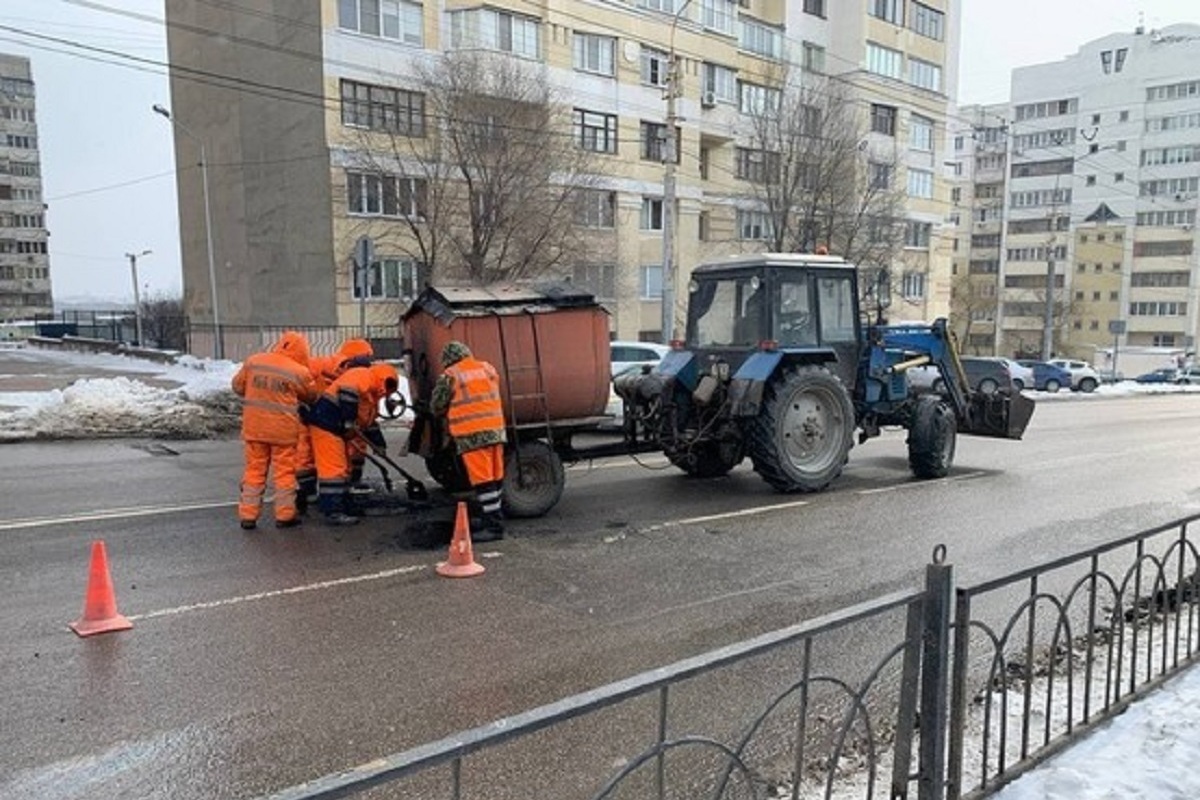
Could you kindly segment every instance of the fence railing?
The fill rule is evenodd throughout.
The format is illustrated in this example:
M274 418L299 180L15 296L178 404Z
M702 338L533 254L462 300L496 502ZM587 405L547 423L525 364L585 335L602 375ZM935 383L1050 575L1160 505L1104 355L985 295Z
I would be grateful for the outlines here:
M923 587L871 601L650 671L336 774L328 775L273 795L274 800L309 800L352 796L386 784L388 797L586 798L700 798L917 797L921 800L983 796L991 793L1200 657L1200 559L1187 531L1200 514L975 586L955 588L943 547L936 550ZM968 740L982 759L966 760Z

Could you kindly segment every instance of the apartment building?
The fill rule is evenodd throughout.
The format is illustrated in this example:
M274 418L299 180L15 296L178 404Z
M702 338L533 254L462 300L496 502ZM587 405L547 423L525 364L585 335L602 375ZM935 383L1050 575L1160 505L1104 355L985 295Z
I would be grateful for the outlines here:
M821 76L847 95L861 126L863 168L885 164L874 179L900 190L904 248L890 266L901 307L892 316L926 319L949 312L951 238L944 227L948 201L948 110L957 82L959 0L871 0L852 4L821 0L498 0L486 4L461 0L329 0L285 5L258 0L227 6L166 0L186 304L201 323L211 314L201 173L193 168L202 142L207 153L220 318L227 325L341 325L393 323L430 273L411 248L409 218L418 215L428 187L401 170L396 138L426 139L440 124L416 77L445 51L471 48L507 54L528 62L571 108L570 136L595 156L595 178L578 218L588 246L556 275L591 288L610 310L613 333L623 339L658 339L661 333L665 228L674 232L673 286L681 308L686 301L687 271L706 260L731 253L761 250L773 231L752 186L773 154L756 151L747 138L747 117L777 101L780 71ZM669 78L673 73L676 140L674 215L664 207ZM355 280L354 245L364 234L373 240L375 260L364 283Z
M975 125L972 248L968 272L985 284L984 268L995 266L994 353L1005 355L1038 355L1043 349L1049 320L1051 351L1090 360L1097 349L1116 346L1194 347L1199 323L1196 215L1200 200L1200 26L1174 25L1160 30L1117 33L1089 43L1062 61L1020 68L1013 72L1011 105L1003 111L1003 121ZM1002 189L998 220L990 217L980 193L994 194ZM994 260L976 248L997 243L1000 257ZM964 313L969 295L956 296L956 314ZM985 152L987 137L996 137L995 153ZM982 165L1001 169L985 181ZM996 119L1000 109L991 108L985 116ZM987 346L981 330L975 345Z
M36 119L36 94L28 58L0 54L0 321L28 320L39 314L49 314L53 310L44 201L42 188Z

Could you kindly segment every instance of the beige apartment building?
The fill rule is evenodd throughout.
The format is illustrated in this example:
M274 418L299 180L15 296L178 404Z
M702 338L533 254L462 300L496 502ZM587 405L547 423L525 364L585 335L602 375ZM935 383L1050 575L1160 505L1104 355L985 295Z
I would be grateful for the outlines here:
M890 266L897 297L893 318L925 319L948 314L953 238L946 227L952 170L947 114L957 85L959 0L543 0L427 0L314 0L285 4L254 0L226 6L166 0L186 306L196 322L212 319L205 235L211 233L221 323L228 326L392 324L430 275L406 241L425 188L401 170L389 174L397 136L432 137L440 125L414 77L446 51L471 47L528 61L571 109L573 126L564 132L594 154L595 178L578 220L589 246L554 276L591 289L609 309L614 337L653 340L661 337L665 228L674 228L674 293L682 309L690 268L725 254L763 250L771 229L752 188L763 156L748 144L748 117L777 100L780 70L799 71L846 94L858 120L863 171L899 192L903 241ZM664 147L672 66L677 140L675 215L666 213ZM355 280L354 245L365 234L376 246L365 290ZM205 224L200 148L203 143L209 181L211 226ZM449 271L432 279L448 283L458 277Z
M1037 357L1044 349L1047 311L1050 317L1050 352L1105 365L1101 351L1116 347L1194 350L1200 323L1200 265L1197 261L1196 215L1200 204L1200 67L1200 25L1174 25L1158 30L1138 29L1093 40L1062 61L1020 68L1013 72L1011 104L961 110L963 146L958 155L967 177L953 192L961 198L958 239L968 254L955 260L955 319L972 321L968 344L976 352Z
M32 320L36 314L51 314L53 309L44 200L42 186L36 117L36 93L28 58L0 54L0 322Z

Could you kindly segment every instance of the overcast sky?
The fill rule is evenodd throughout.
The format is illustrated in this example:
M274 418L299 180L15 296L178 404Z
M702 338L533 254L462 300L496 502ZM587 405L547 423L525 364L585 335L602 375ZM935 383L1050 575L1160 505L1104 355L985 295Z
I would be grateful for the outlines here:
M39 131L50 240L51 270L56 301L79 296L126 301L132 300L132 279L126 252L154 251L138 261L139 282L150 295L181 293L171 124L150 111L154 103L171 104L164 68L94 51L85 53L67 44L35 39L13 29L80 43L158 63L166 62L162 0L0 0L0 51L30 56L38 94ZM1011 69L1018 66L1061 59L1091 39L1137 26L1140 12L1148 29L1176 22L1200 23L1200 1L1182 0L963 0L964 12L959 99L961 103L998 102L1007 99Z

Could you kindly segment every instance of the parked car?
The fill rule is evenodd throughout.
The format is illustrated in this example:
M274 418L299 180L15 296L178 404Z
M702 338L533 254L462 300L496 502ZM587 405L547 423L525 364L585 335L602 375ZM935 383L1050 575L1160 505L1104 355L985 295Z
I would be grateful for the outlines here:
M1036 390L1050 392L1057 392L1060 388L1072 386L1072 380L1071 373L1066 370L1046 362L1034 360L1022 359L1018 363L1032 369L1034 374L1034 381L1033 386Z
M1031 389L1035 387L1035 377L1033 369L1014 360L1006 358L997 358L1008 368L1014 388L1019 391L1029 388Z
M1092 366L1086 362L1072 359L1058 358L1047 361L1052 365L1067 370L1071 375L1071 389L1088 393L1095 391L1100 382L1100 376Z
M1172 384L1178 381L1180 371L1175 368L1169 367L1154 370L1150 372L1139 375L1135 378L1136 382L1144 384Z
M1200 384L1200 366L1190 366L1183 369L1178 370L1176 376L1175 383L1180 384Z
M654 366L669 352L670 348L661 344L647 342L625 341L610 341L611 373L613 377L632 367L646 365Z
M960 359L967 377L971 390L989 394L999 391L1011 392L1018 391L1013 380L1005 359L962 356ZM910 387L915 394L927 392L942 393L945 387L938 369L931 366L911 368L906 372Z

